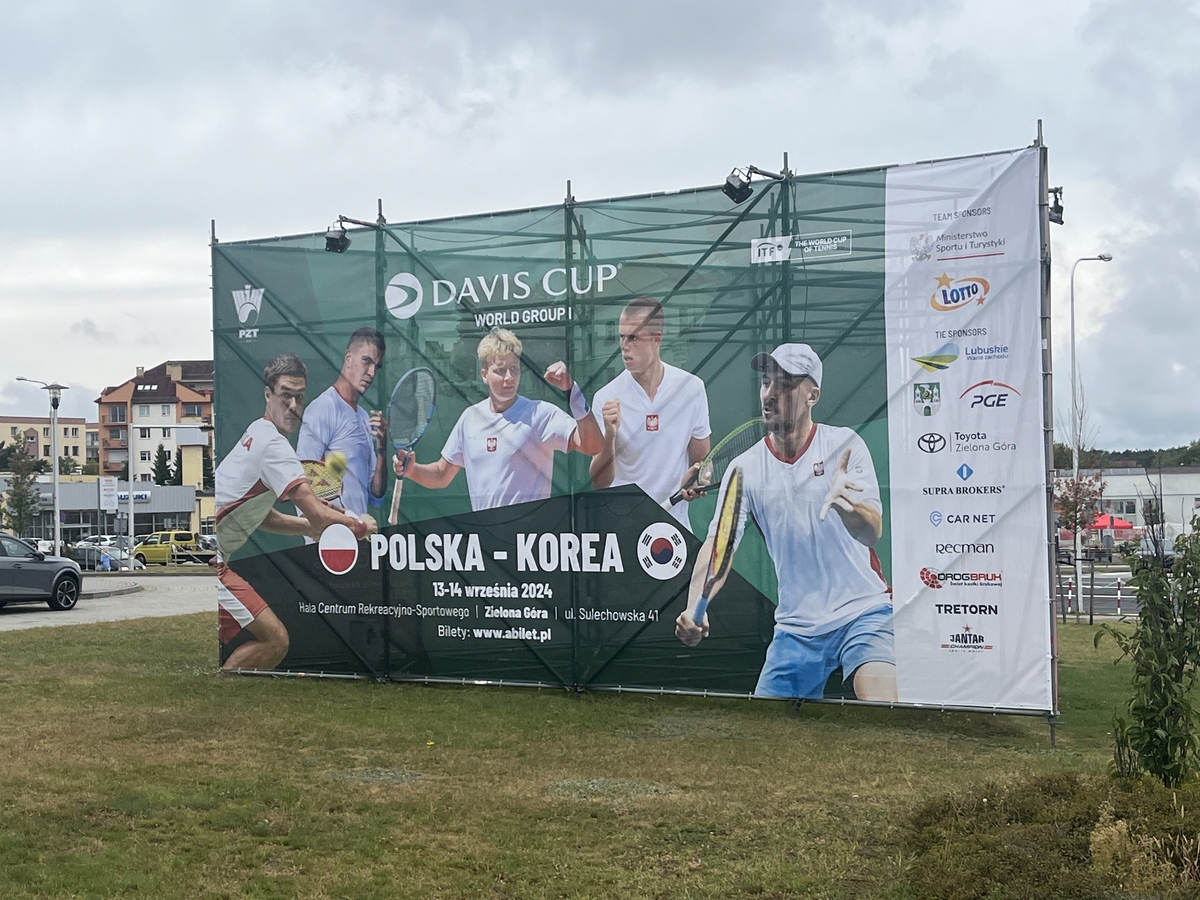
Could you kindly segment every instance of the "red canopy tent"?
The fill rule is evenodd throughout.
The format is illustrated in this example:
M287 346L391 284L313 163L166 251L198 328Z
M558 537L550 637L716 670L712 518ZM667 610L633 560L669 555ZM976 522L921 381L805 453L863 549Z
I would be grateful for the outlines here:
M1109 514L1104 514L1097 517L1089 527L1093 529L1105 529L1122 530L1131 529L1134 527L1132 523L1118 517L1115 517Z

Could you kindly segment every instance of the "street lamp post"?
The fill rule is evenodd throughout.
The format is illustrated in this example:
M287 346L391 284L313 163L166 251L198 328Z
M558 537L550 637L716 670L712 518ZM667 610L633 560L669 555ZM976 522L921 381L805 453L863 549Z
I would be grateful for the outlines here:
M1079 447L1081 440L1081 424L1078 417L1078 387L1076 361L1076 341L1074 279L1077 266L1084 261L1097 261L1108 262L1112 260L1111 254L1103 253L1096 256L1080 258L1074 261L1071 269L1070 284L1071 415L1073 486L1075 493L1074 501L1075 505L1074 539L1075 601L1076 617L1079 622L1082 599L1081 530L1080 526Z
M57 414L63 390L69 389L65 386L55 383L48 384L44 382L19 376L16 380L39 384L48 392L51 405L52 471L52 488L54 535L54 556L61 556L61 523L59 489L59 466Z

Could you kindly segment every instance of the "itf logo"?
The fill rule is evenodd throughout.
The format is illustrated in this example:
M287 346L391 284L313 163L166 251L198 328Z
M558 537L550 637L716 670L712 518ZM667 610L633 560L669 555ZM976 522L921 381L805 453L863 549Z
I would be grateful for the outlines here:
M423 303L423 289L418 279L412 273L402 272L394 276L389 282L385 290L385 303L390 314L394 317L402 320L410 318L419 311Z
M231 291L232 296L239 323L243 327L239 329L239 339L252 339L257 337L258 329L250 326L256 325L259 317L264 290L260 288L253 288L247 283L242 290L235 290Z

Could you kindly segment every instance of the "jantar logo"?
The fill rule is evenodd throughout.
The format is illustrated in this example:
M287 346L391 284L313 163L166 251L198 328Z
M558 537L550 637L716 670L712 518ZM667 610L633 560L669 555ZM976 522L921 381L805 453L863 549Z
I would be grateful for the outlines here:
M940 311L950 311L965 308L971 305L984 305L991 284L985 279L975 276L956 279L944 273L936 279L937 287L930 299L930 304L933 309Z

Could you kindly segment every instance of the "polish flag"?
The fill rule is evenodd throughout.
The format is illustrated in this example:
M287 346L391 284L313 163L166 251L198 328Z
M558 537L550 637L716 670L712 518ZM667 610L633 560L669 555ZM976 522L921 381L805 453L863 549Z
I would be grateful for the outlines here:
M321 562L332 575L344 575L354 567L358 557L358 543L351 529L342 523L329 525L322 533L318 545Z

